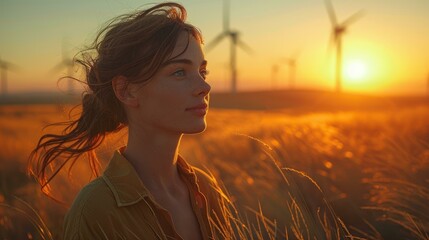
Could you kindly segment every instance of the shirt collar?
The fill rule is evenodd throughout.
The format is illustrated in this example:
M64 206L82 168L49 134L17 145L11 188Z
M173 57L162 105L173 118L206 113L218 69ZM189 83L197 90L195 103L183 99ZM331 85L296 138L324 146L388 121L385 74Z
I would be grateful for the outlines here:
M120 207L132 205L151 195L144 185L131 163L121 154L120 150L116 150L105 171L104 172L102 177L113 193L115 199L118 207ZM198 190L196 175L194 170L179 154L177 161L177 166L180 174L190 185L195 187Z

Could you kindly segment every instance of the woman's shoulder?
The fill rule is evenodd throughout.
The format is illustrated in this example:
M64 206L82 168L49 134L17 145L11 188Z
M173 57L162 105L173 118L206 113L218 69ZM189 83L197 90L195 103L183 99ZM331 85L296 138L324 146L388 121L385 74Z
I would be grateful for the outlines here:
M87 211L91 211L93 212L102 209L110 205L112 206L116 205L115 199L112 192L101 176L92 181L82 188L76 197L70 209L70 211L76 210L83 211L83 210Z
M115 208L116 203L113 194L101 177L99 177L84 186L78 194L72 204L64 219L64 230L65 236L71 236L76 234L82 232L82 227L88 227L88 223L94 222L104 218L110 211L108 210ZM66 239L72 239L71 237Z

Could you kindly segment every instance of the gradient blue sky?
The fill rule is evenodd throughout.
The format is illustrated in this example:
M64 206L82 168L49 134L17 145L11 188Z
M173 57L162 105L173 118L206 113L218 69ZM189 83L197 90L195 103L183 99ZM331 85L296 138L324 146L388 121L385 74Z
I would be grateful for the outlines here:
M18 70L8 73L10 92L58 90L57 79L64 75L66 71L55 73L49 72L61 59L62 41L66 38L66 48L70 57L85 45L91 42L97 31L107 20L118 15L157 1L113 0L71 1L37 0L0 0L0 57L19 66ZM367 75L359 81L344 80L344 91L389 94L424 94L429 74L429 0L332 0L339 20L341 21L359 10L364 9L366 13L364 17L351 25L344 39L344 62L360 61L367 66ZM231 0L231 28L240 31L242 38L255 52L251 55L239 50L238 55L238 90L272 89L272 66L282 58L286 58L299 51L296 88L334 89L333 68L333 59L327 53L327 49L331 28L323 0L272 0L268 1L254 0ZM184 0L180 2L188 9L188 21L199 27L208 43L222 30L222 0ZM206 54L209 64L210 74L209 79L214 91L221 91L229 88L229 42L225 41L212 51ZM277 75L277 87L287 87L288 69L287 65L282 65Z

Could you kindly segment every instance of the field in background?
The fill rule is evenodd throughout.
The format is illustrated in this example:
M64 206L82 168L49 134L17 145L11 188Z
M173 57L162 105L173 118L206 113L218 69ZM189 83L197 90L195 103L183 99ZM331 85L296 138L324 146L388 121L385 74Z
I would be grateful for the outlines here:
M275 219L280 233L284 228L289 214L286 201L288 189L278 170L288 173L285 168L292 168L306 173L323 189L326 199L354 235L371 239L429 239L429 120L429 106L426 101L421 104L383 104L374 100L356 98L355 103L351 100L337 101L339 108L329 111L330 107L326 105L328 97L306 100L314 104L311 108L272 107L280 101L273 100L261 106L249 105L251 101L262 103L254 96L241 103L225 96L213 100L217 105L227 100L236 104L248 104L248 109L256 110L211 109L208 117L209 127L203 134L185 136L181 146L181 154L194 165L208 169L223 182L236 206L252 220L253 213L247 209L259 210L259 202L266 218ZM71 172L73 181L65 173L54 182L55 196L66 204L59 204L41 194L38 186L25 175L26 159L42 132L42 127L50 123L67 119L67 106L50 104L52 105L38 105L0 106L0 140L1 144L0 159L0 238L5 239L22 239L35 237L39 234L30 221L38 221L37 213L57 240L61 227L62 219L67 207L77 192L90 178L90 174L83 174L88 168L84 160ZM114 149L124 144L124 133L119 133L107 139L98 152L105 166ZM314 189L301 188L307 202L317 201ZM380 107L365 110L371 102ZM28 206L13 196L28 202Z

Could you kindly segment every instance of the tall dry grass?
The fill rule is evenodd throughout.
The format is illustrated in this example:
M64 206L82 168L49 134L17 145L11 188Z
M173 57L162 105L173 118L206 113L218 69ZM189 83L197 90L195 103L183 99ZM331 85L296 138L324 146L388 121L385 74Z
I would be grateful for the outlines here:
M209 127L204 134L186 136L182 142L181 153L190 162L209 171L223 182L232 204L228 210L233 235L226 237L232 239L342 239L346 238L383 239L428 239L429 225L429 186L429 108L425 106L411 109L398 109L393 112L351 112L301 115L293 116L280 112L254 111L212 110L209 115ZM75 193L91 178L88 174L71 182L65 173L53 183L58 195L66 204L60 205L40 194L38 187L24 174L26 158L40 135L42 127L48 123L58 121L67 116L62 106L26 106L22 107L0 107L0 139L5 150L0 151L1 179L0 236L5 239L12 239L17 236L23 239L40 235L40 226L31 224L35 213L27 209L32 218L21 218L16 210L22 206L11 196L16 196L30 204L49 229L54 239L60 239L62 217ZM114 149L124 144L124 132L108 139L98 151L105 165ZM82 163L71 173L78 176L89 167Z

